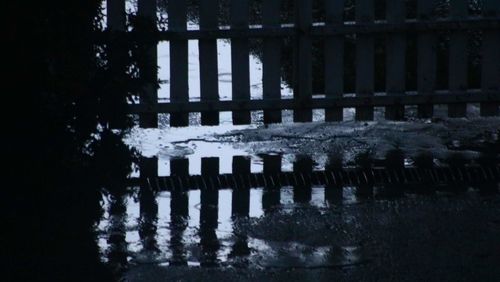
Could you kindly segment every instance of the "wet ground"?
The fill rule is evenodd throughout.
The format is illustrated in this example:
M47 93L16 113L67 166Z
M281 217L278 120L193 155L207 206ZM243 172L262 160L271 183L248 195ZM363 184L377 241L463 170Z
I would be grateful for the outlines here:
M186 192L141 192L141 187L132 187L127 195L116 198L109 196L104 198L106 212L99 226L99 243L104 261L122 273L128 281L333 281L337 280L360 281L500 281L500 183L459 183L435 186L428 184L398 184L333 187L318 186L254 187L249 190L193 190ZM134 130L126 140L148 157L157 157L159 175L170 175L179 168L178 160L184 160L184 173L199 174L208 169L216 173L232 173L234 156L247 156L251 172L266 171L266 157L269 153L280 159L275 170L292 171L299 156L309 155L314 170L324 169L332 155L340 156L342 166L354 166L357 154L369 151L374 159L383 158L388 151L398 148L405 155L404 166L414 166L415 157L423 151L433 156L433 166L448 166L462 158L474 164L486 153L498 155L498 127L500 120L496 118L473 118L469 119L413 120L408 122L332 123L288 124L272 126L253 125L246 127L236 127L225 123L217 127L168 128L153 130Z
M500 277L500 212L500 198L497 193L490 195L481 195L480 191L472 189L466 192L455 194L440 192L422 195L418 194L398 193L390 198L382 193L383 187L375 187L372 194L361 190L369 188L344 187L342 195L324 196L325 189L313 189L312 196L307 203L296 203L292 190L282 190L280 204L262 212L259 200L251 202L251 212L248 218L229 217L228 197L229 191L220 191L218 217L210 219L213 225L200 228L196 212L198 199L191 199L196 193L190 195L190 211L195 213L181 226L173 225L162 206L169 199L168 195L160 196L160 209L157 241L158 250L154 252L145 251L138 238L130 238L129 249L136 248L136 252L129 256L130 269L125 276L131 281L328 281L336 280L363 281L387 280L407 281L498 281ZM261 191L256 190L252 192L252 198L259 198ZM126 235L136 231L132 225Z

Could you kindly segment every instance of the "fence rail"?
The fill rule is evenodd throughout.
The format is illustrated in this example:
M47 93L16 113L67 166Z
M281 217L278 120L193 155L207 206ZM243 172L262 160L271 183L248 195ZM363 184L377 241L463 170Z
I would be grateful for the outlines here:
M140 113L141 127L157 127L157 113L171 113L171 126L189 126L187 112L201 112L201 123L205 125L218 125L220 111L233 111L233 124L250 124L250 110L264 110L264 123L281 123L280 109L294 109L294 121L303 122L312 121L311 109L325 109L325 121L342 121L342 107L356 107L356 120L370 120L374 119L373 106L386 106L386 119L397 120L404 118L405 110L403 105L418 105L418 115L427 118L434 116L433 104L448 104L450 117L467 117L466 103L480 103L481 116L497 116L499 112L500 94L500 1L483 0L481 16L469 16L467 0L450 1L450 16L438 19L434 14L434 0L417 0L417 19L405 19L406 8L403 1L388 1L386 8L386 20L375 20L375 0L355 1L355 21L345 21L343 17L345 5L344 0L325 1L325 21L315 23L312 18L312 0L295 0L294 23L280 23L281 0L265 0L262 7L263 19L262 25L249 25L248 14L251 0L230 0L230 26L219 26L218 0L199 0L200 30L187 30L187 0L176 0L168 5L169 22L167 31L154 30L148 33L147 52L148 63L141 69L141 74L151 79L156 79L157 56L153 42L169 41L171 58L170 69L170 103L158 103L156 88L150 86L146 87L140 97L141 104L130 106L130 113ZM219 101L217 49L216 39L227 39L231 41L231 52L233 101ZM251 38L263 38L263 100L251 100L249 80L249 42ZM481 35L481 90L469 89L467 81L469 61L467 50L470 29ZM188 72L188 40L199 40L201 102L189 101ZM325 85L325 98L314 98L312 87L313 39L324 39ZM132 40L142 41L143 32L125 32L125 0L108 0L108 30L114 33L120 33ZM282 61L281 46L284 39L293 41L293 100L283 99L281 93ZM375 36L386 36L386 95L375 95ZM448 72L448 91L437 91L438 32L449 32ZM345 96L344 89L345 37L355 35L355 97ZM405 82L406 59L410 55L406 51L409 34L417 34L417 93L409 92ZM138 0L138 14L156 26L156 0ZM108 32L99 35L103 41L108 39Z

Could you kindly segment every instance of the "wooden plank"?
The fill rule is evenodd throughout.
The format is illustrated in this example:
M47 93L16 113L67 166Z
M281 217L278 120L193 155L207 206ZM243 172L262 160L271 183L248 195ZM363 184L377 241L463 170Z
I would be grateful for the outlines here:
M309 180L313 170L313 162L310 156L297 156L297 158L293 165L293 171L300 180L299 183L301 184L294 185L293 190L293 199L295 203L307 203L311 201L312 193L312 188Z
M219 196L218 189L201 189L200 196L200 228L199 232L201 252L201 266L213 265L216 261L219 248L219 244L216 233L215 231L218 225L218 210ZM201 170L202 176L206 176L209 180L211 176L219 175L219 158L201 158Z
M189 160L184 158L182 159L174 159L170 160L170 177L180 177L176 183L179 187L173 187L171 194L171 200L170 204L171 214L171 221L173 222L182 223L182 221L187 219L189 215L189 196L188 192L190 188L186 180L189 176ZM179 230L179 232L183 233L183 230Z
M125 5L125 0L107 0L106 4L107 18L106 17L107 23L107 29L114 31L125 31L125 22L126 18Z
M265 213L269 213L273 207L280 205L280 187L273 186L273 185L268 183L268 186L264 187L262 199L262 207ZM277 174L281 172L281 166L282 160L281 155L263 155L263 170L264 176L269 175L273 175Z
M359 34L356 38L356 96L363 97L372 96L374 91L374 62L375 58L374 51L374 37L370 34ZM361 23L370 23L374 21L374 0L360 0L356 2L356 22ZM374 110L371 106L356 107L356 114L355 116L356 120L373 120Z
M485 30L483 33L482 54L483 58L482 63L482 72L481 87L484 92L500 91L500 30ZM483 0L483 15L487 17L500 17L500 1L494 0ZM488 102L481 103L481 116L495 116L499 114L499 99L495 102Z
M231 40L231 57L232 79L232 98L238 100L250 100L250 90L249 43L248 38L236 38ZM249 14L249 7L248 0L231 0L231 28L248 28ZM232 116L233 124L251 124L251 116L249 111L233 111Z
M139 162L139 169L141 179L153 177L158 177L158 158L154 157L150 158L142 157L140 157Z
M405 93L406 77L406 37L404 33L394 33L387 35L386 43L386 91L388 95L402 95ZM387 22L395 24L404 24L406 12L405 2L401 1L388 1L386 6L387 10ZM403 120L405 111L404 105L393 105L385 108L385 118L389 120Z
M281 98L281 38L265 38L263 42L263 74L262 78L263 88L263 100L273 99L273 100ZM268 0L263 2L263 28L274 28L280 26L280 14L281 0ZM271 111L267 110L264 113L264 123L268 124L271 123L280 123L282 119L281 112L280 110Z
M452 32L450 36L449 63L449 90L456 92L462 92L466 91L468 87L467 80L467 70L468 60L467 43L468 45L467 32L458 30ZM456 0L450 2L450 13L451 19L460 20L468 17L468 0ZM466 104L463 103L459 104L448 105L448 117L466 117Z
M322 23L317 23L309 29L311 37L318 37L353 34L376 34L398 32L445 31L451 31L468 29L483 30L498 30L500 27L500 20L495 18L485 18L471 17L463 20L437 19L430 21L426 21L418 22L414 19L407 19L404 24L395 25L380 21L373 23L358 24L354 22L344 22L345 25L329 27ZM283 24L279 27L271 28L264 28L260 26L253 26L247 29L217 29L191 30L179 32L173 31L159 31L157 35L159 41L166 41L178 39L194 40L203 39L220 39L243 38L273 38L277 37L282 38L290 37L295 35L296 30L293 24ZM108 32L95 32L95 42L105 42L108 37ZM124 35L132 40L140 37L140 32L132 31Z
M469 90L464 94L459 94L446 91L436 91L436 95L415 95L415 92L407 92L406 95L390 95L363 97L321 98L317 98L310 100L308 104L301 103L292 99L270 100L253 100L244 102L232 101L200 102L178 103L160 103L154 108L147 107L143 105L129 105L129 113L135 114L149 112L167 113L184 112L198 112L210 110L222 111L243 110L248 110L252 111L261 110L291 109L306 108L310 109L332 107L357 107L367 105L371 105L377 107L387 106L396 104L407 105L437 104L473 103L486 102L488 103L500 101L500 91L494 92L484 93L478 90Z
M344 90L344 35L339 36L334 36L325 38L325 93L326 97L342 97ZM340 26L343 24L343 17L345 1L343 0L334 0L330 1L325 1L326 22L326 26L332 28ZM327 108L325 111L325 121L343 121L343 108Z
M236 176L236 180L238 184L238 189L234 189L232 195L232 215L242 217L248 217L249 213L250 201L250 187L249 183L245 183L246 181L241 179L247 179L246 176L250 174L250 158L242 156L234 156L232 166L232 175Z
M419 33L417 41L418 55L417 77L418 75L417 84L419 95L432 95L435 90L437 70L436 58L437 40L437 35L430 31ZM418 0L417 6L418 14L417 16L419 20L430 20L433 18L434 4L434 0ZM418 116L421 118L431 118L433 115L433 105L418 105Z
M294 98L302 103L307 103L312 97L312 38L310 34L310 30L312 25L312 0L296 0L295 13L296 26L298 30L295 41L294 60ZM308 109L298 109L294 111L294 122L308 122L312 121L312 110Z
M144 49L145 51L144 58L145 56L144 64L140 70L141 78L146 81L145 85L140 95L140 103L149 106L155 106L158 102L158 94L157 87L158 77L157 66L158 68L157 59L157 43L145 43ZM142 18L149 21L148 27L156 29L157 16L156 13L156 0L138 0L138 15ZM145 128L156 128L158 125L158 115L155 113L149 113L140 115L140 127Z
M217 44L216 39L200 39L199 44L200 80L200 91L201 101L208 101L219 100L218 74L217 53ZM200 29L218 29L218 0L200 0ZM213 111L206 111L201 113L201 125L219 125L219 112Z
M189 101L188 66L188 41L184 39L170 40L170 98L172 102L185 102ZM187 31L187 7L186 0L177 0L175 1L171 1L168 6L168 12L169 18L168 29L174 31ZM189 118L188 113L175 113L170 116L170 125L174 127L189 126Z
M111 41L107 44L108 50L108 64L110 72L114 75L116 80L119 81L121 77L126 76L127 66L127 61L126 59L128 50L123 46L121 38L117 34L125 31L126 25L125 0L109 0L106 7L107 11L107 29L112 32ZM122 118L120 118L120 113L116 112L111 106L106 109L106 114L109 118L109 126L112 128L123 128L124 126ZM126 98L122 97L124 103Z

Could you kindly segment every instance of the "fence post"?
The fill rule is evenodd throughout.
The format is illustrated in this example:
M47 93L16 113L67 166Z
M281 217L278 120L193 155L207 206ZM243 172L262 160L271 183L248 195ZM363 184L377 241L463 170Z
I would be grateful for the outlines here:
M436 81L437 67L436 63L437 35L430 31L419 33L417 46L418 50L417 75L417 90L419 95L430 95L434 94ZM417 6L418 20L424 21L433 19L434 9L434 0L418 0ZM433 115L433 104L418 105L418 116L421 118L431 118Z
M374 36L370 34L356 34L356 96L373 96L374 88L374 62L375 58L374 53ZM374 0L356 0L356 23L372 23L374 20ZM374 114L374 110L372 106L362 106L360 107L356 107L356 120L373 120Z
M175 39L170 41L170 102L189 102L188 72L188 41L181 39ZM187 19L187 7L186 0L177 0L168 2L168 14L169 20L168 25L168 29L172 31L186 31ZM187 126L189 125L189 113L172 113L170 117L170 125L174 127Z
M156 108L158 101L157 89L158 75L157 52L157 41L152 42L152 38L148 38L146 42L142 42L145 51L144 56L144 62L142 68L140 68L140 75L146 82L140 95L140 103L147 105L149 107ZM156 0L138 0L138 15L144 20L145 28L150 28L156 30L157 17L156 13L157 11ZM158 125L158 114L155 112L151 113L145 113L140 115L140 127L145 128L156 128Z
M395 33L393 34L387 35L386 42L386 93L389 95L405 95L406 75L406 37L404 33ZM387 19L388 23L397 24L404 24L406 17L406 12L405 1L387 1ZM389 120L402 120L404 117L405 109L404 105L392 105L385 108L385 118Z
M295 23L297 31L296 33L294 59L294 98L298 104L309 104L312 97L312 41L309 33L312 25L312 0L295 0ZM294 122L308 122L312 121L312 110L308 109L300 110L294 110Z
M250 69L249 64L249 42L247 38L235 38L231 40L231 58L232 80L232 99L234 100L245 101L250 100L250 84L249 73ZM248 28L249 8L248 0L231 0L231 28ZM242 124L251 124L251 118L250 111L233 111L232 114L233 124L237 125Z
M487 30L483 31L482 56L482 70L481 87L483 92L491 92L500 91L500 55L499 51L500 47L500 38L499 31L495 29L496 30ZM483 0L483 16L488 17L500 17L500 1L496 0ZM499 112L499 101L481 102L481 116L496 116Z
M467 84L467 64L468 60L467 47L468 42L467 37L467 33L461 30L453 31L450 37L449 62L449 89L451 92L465 94L468 87ZM468 0L456 0L450 2L451 8L451 19L456 20L464 19L468 17ZM448 107L448 117L466 117L466 108L467 104L463 103L458 104L450 104Z
M282 43L280 38L265 38L263 41L263 81L262 79L263 87L263 100L274 99L281 99L281 47ZM267 0L263 2L263 27L267 28L278 27L280 26L280 10L281 0ZM282 121L281 110L264 110L264 123L268 124L271 123L279 123Z
M332 36L325 38L325 93L327 98L342 97L344 90L344 38L343 34L338 36ZM332 27L336 25L343 25L343 17L345 1L343 0L332 0L328 1L325 1L326 23L326 27ZM343 121L343 108L329 108L325 110L325 121Z
M218 74L217 53L217 43L216 39L199 39L199 46L200 78L200 91L201 101L215 101L219 100ZM200 0L200 30L214 29L218 29L218 0ZM219 112L210 111L201 113L201 125L219 125Z

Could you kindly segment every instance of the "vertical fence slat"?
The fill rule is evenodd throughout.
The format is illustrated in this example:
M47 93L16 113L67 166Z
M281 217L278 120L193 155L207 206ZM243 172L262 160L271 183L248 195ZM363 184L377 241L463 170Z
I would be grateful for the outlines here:
M281 99L281 39L279 38L265 38L263 41L263 74L262 78L263 88L263 99ZM281 0L268 0L263 2L263 27L280 27L280 14ZM271 123L279 123L282 121L281 110L264 110L264 123L268 124Z
M188 191L190 187L185 186L183 187L178 187L181 189L174 189L171 193L171 213L172 221L174 217L187 218L189 216L188 199ZM172 159L170 162L170 176L185 177L189 176L189 159Z
M418 48L417 79L417 90L419 95L432 95L435 90L437 70L436 59L437 55L437 35L430 31L419 33L417 48ZM434 0L418 0L417 6L418 20L430 20L433 18L434 4ZM418 116L421 118L431 118L433 115L433 105L418 105Z
M333 36L325 38L325 91L326 97L342 97L344 89L344 36ZM327 26L331 26L343 24L343 17L345 0L332 0L328 1L325 1L326 22ZM343 121L343 108L330 108L325 110L325 121Z
M231 40L231 55L232 77L232 100L250 100L250 84L249 73L250 69L249 64L249 42L247 38L236 38ZM231 0L231 28L248 28L249 7L248 0ZM251 116L249 111L233 111L232 116L233 124L251 124Z
M106 4L107 16L107 29L115 31L125 31L125 22L126 18L125 5L125 0L107 0Z
M158 176L158 158L156 157L151 158L141 157L139 161L139 168L140 178L144 179L145 178L153 178Z
M157 227L157 223L158 205L156 201L154 188L155 190L159 187L151 187L146 180L146 178L155 178L158 174L158 161L157 157L149 158L141 157L139 161L140 175L142 179L139 194L140 219L139 232L141 241L145 250L152 250L157 247L155 238Z
M341 184L337 183L332 179L329 176L333 170L338 170L342 169L343 165L343 156L340 154L333 154L328 156L328 160L325 166L326 178L330 178L330 182L325 187L325 198L326 202L330 205L341 205L343 198L343 188Z
M249 215L250 199L250 187L244 183L240 183L242 189L233 189L232 196L232 216L246 217ZM250 158L242 156L233 157L232 169L232 173L237 182L240 178L239 176L243 177L250 174Z
M191 187L181 185L181 189L175 189L171 191L170 211L171 209L170 218L170 226L171 234L170 247L172 251L172 257L170 261L170 265L186 265L187 263L183 237L186 227L187 227L185 223L189 216L189 188ZM174 159L170 161L170 176L188 177L189 173L189 159Z
M312 98L312 40L309 31L312 25L312 0L295 0L295 16L297 32L295 41L294 62L294 98L299 104L308 104ZM312 110L308 109L302 110L294 110L294 122L308 122L312 121Z
M374 47L374 36L370 34L358 34L356 38L356 96L372 96L374 91L374 62L375 58ZM370 23L374 21L374 0L358 0L356 3L356 23ZM370 106L356 107L356 120L373 120L374 112L373 107Z
M500 91L500 55L499 51L500 47L500 36L498 30L483 30L482 57L482 72L481 85L482 91L488 92L493 91ZM483 16L490 17L500 17L500 1L496 0L484 0L483 5ZM495 116L499 114L499 102L490 101L481 103L481 116Z
M272 208L272 207L276 206L280 204L280 187L268 186L264 188L262 199L262 206L265 213L269 212ZM282 160L280 155L265 155L263 158L263 169L264 175L275 174L281 172L281 166Z
M218 189L211 188L209 189L201 189L200 196L201 207L200 208L200 228L199 232L201 251L202 253L200 262L202 266L213 265L216 261L219 244L216 232L215 231L218 225L218 210L219 196ZM219 174L219 158L212 157L210 158L201 158L201 172L203 176L208 177Z
M126 75L127 65L127 60L123 59L127 57L127 48L124 48L121 38L112 36L108 46L108 52L109 60L108 62L110 71L119 81L120 77ZM126 23L125 0L108 0L106 8L107 10L107 27L110 32L124 32L126 28ZM111 128L120 128L121 126L116 112L110 112L110 118L109 123Z
M170 40L170 96L171 102L189 102L188 70L188 40L177 39L177 40ZM175 0L168 3L168 13L169 19L168 26L169 30L176 31L185 31L187 23L187 7L186 0ZM172 113L170 117L170 125L175 127L188 126L189 122L189 117L188 113Z
M387 72L386 77L386 91L388 95L404 95L405 91L406 69L405 59L406 61L406 37L404 33L396 33L387 35L386 44L386 68ZM387 22L395 24L404 24L406 12L405 1L387 1ZM385 108L385 117L389 120L403 120L405 110L404 105L392 105Z
M214 101L219 100L218 74L217 53L217 43L216 39L199 39L199 46L200 78L200 91L201 101ZM200 29L218 29L218 0L200 0ZM201 112L201 125L219 125L219 112Z
M310 183L307 182L313 169L313 162L310 156L298 156L296 160L293 165L293 170L297 177L301 179L301 183L303 178L305 183L303 183L294 185L293 190L293 198L295 203L307 203L311 201L312 193L312 188Z
M145 60L144 65L140 70L141 77L147 81L140 96L140 102L149 106L156 106L158 102L158 91L157 87L158 75L157 66L158 68L157 57L157 42L146 42L144 47L145 49ZM156 29L157 17L157 11L156 0L138 0L138 15L145 20L149 20L148 28ZM144 113L139 116L140 120L140 127L147 128L156 128L158 125L158 113Z
M449 60L449 87L450 91L455 92L465 93L467 89L467 63L468 59L467 48L468 41L466 31L459 30L451 33L450 39ZM457 20L468 18L468 0L456 0L450 2L450 14L452 19ZM466 103L461 103L459 104L450 104L448 107L448 117L466 117Z

